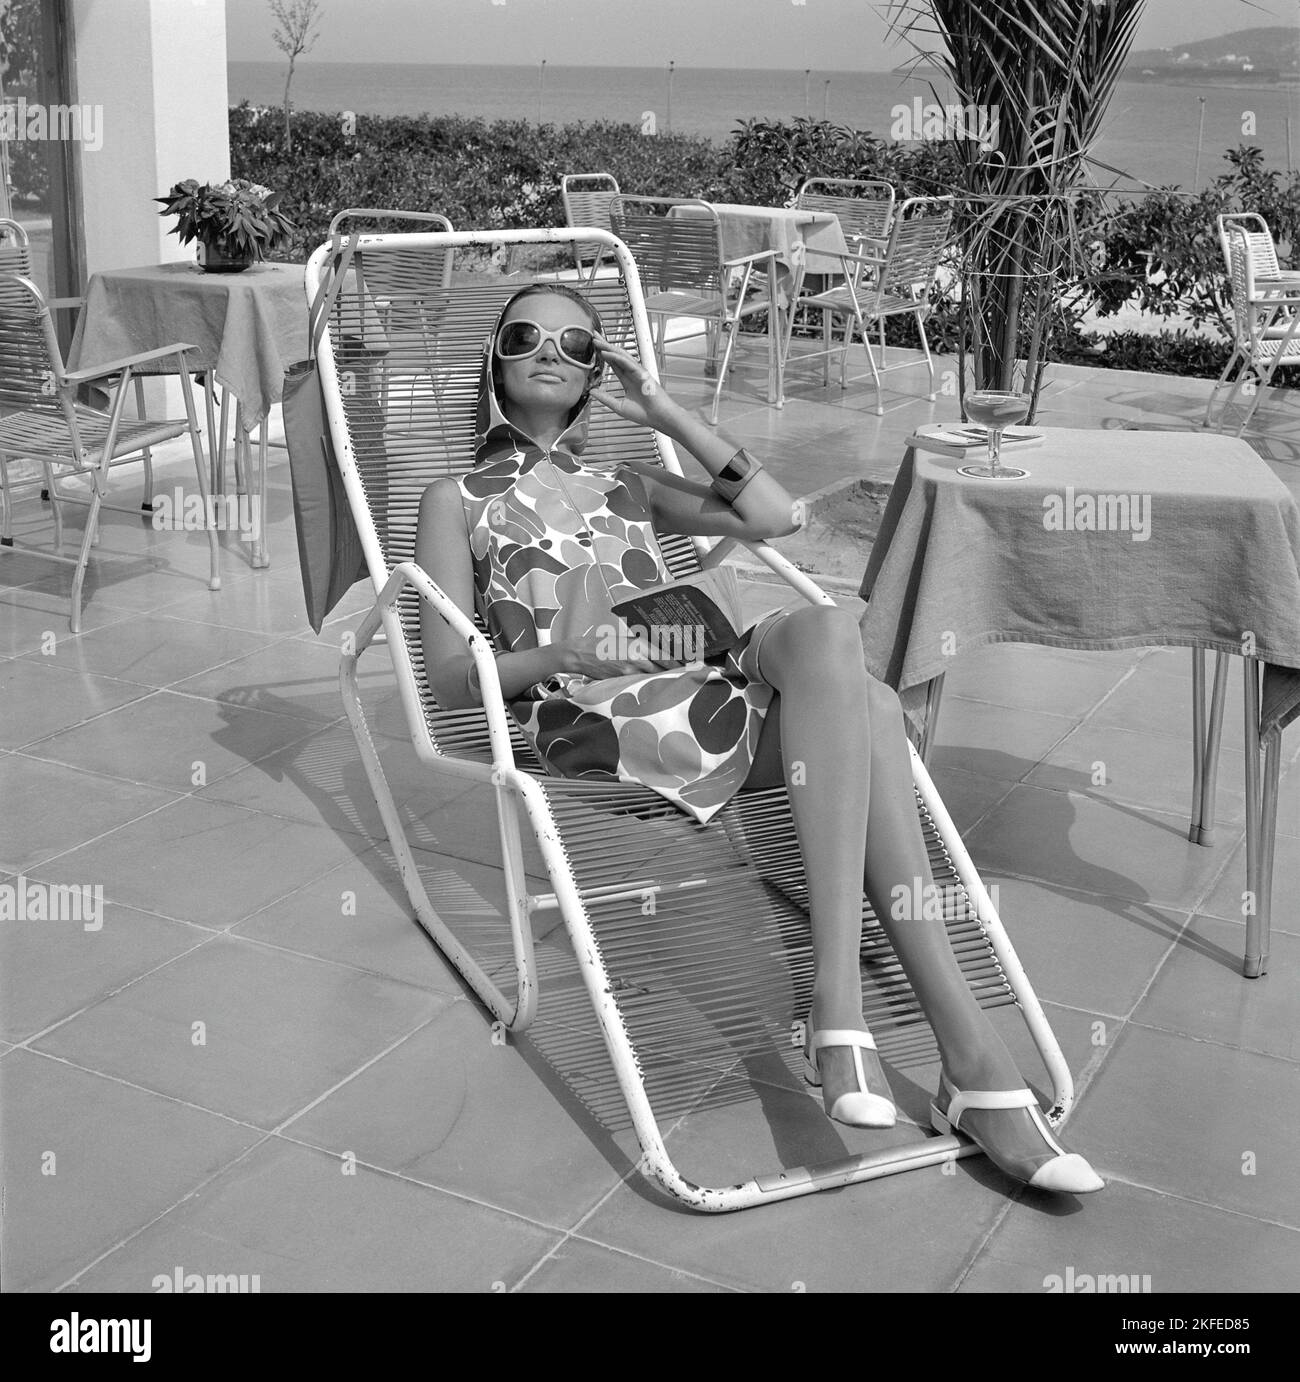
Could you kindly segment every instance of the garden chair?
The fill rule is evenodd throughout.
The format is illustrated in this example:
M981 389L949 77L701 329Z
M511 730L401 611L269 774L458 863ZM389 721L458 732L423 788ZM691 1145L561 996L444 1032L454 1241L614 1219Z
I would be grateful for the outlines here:
M1212 426L1216 404L1222 390L1229 385L1229 392L1221 407L1217 431L1226 431L1229 425L1229 413L1243 392L1248 400L1235 431L1240 437L1277 369L1300 366L1300 281L1281 282L1271 236L1265 231L1246 230L1243 218L1220 218L1222 233L1226 241L1232 299L1234 336L1232 353L1208 400L1203 425Z
M655 325L655 349L660 373L665 375L667 323L674 318L686 317L701 320L706 341L706 373L717 372L708 422L717 425L721 395L734 352L736 335L743 319L761 312L767 314L769 355L768 398L781 398L779 312L769 310L776 296L774 249L728 260L724 253L721 223L711 204L701 200L618 196L611 202L610 217L615 233L632 253L639 275L646 308ZM717 341L726 335L720 361L717 357Z
M700 1211L734 1210L943 1161L976 1150L962 1138L925 1136L822 1164L727 1176L711 1187L681 1173L670 1155L661 1126L681 1113L729 1104L797 1089L790 1019L806 1010L811 984L805 889L785 789L741 794L703 827L649 789L613 782L563 780L545 775L501 699L490 643L481 624L466 617L413 561L419 499L432 479L465 472L473 463L476 406L486 338L502 306L528 275L454 283L437 324L449 370L442 376L444 432L418 454L402 444L411 419L403 407L386 416L375 406L393 353L380 340L365 346L368 305L361 283L381 259L392 260L391 283L437 244L484 255L505 244L545 256L593 238L618 269L581 289L599 309L611 340L653 366L650 329L635 266L626 247L602 231L553 229L361 237L354 246L363 274L334 273L340 257L326 244L307 263L307 295L327 317L318 357L329 425L347 496L367 559L375 600L345 644L340 677L345 708L416 918L495 1017L494 1031L524 1034L587 1110L607 1127L629 1116L642 1150L638 1169L678 1199ZM388 646L407 731L432 784L459 782L490 798L506 887L505 910L462 903L465 888L411 847L440 848L423 821L408 829L386 780L358 693L358 663L377 641ZM955 950L977 996L987 1006L1018 1004L1051 1075L1051 1121L1060 1122L1073 1098L1069 1073L984 889L922 764L913 756L918 811L945 897ZM920 1059L929 1034L878 926L865 928L866 1015L888 1060ZM443 711L431 697L419 632L424 603L435 608L468 645L482 681L484 708ZM669 440L597 408L585 460L597 464L642 460L681 473ZM665 559L678 576L719 560L730 545L673 536L662 541ZM832 601L771 548L755 543L755 554L811 603ZM468 793L455 800L457 822L469 812ZM548 981L539 1015L539 978Z
M1230 213L1216 217L1216 225L1229 284L1232 280L1232 270L1229 228L1237 225L1245 234L1257 288L1266 294L1293 291L1300 287L1300 275L1284 272L1280 267L1273 235L1265 219L1257 213ZM1271 339L1285 336L1293 313L1288 310L1266 329L1266 336Z
M931 310L930 296L938 266L951 236L952 197L910 198L899 207L883 249L878 248L836 257L842 261L845 280L842 285L797 297L788 318L784 355L788 363L796 309L803 307L822 313L823 341L821 350L801 351L798 359L823 359L823 386L829 383L829 356L839 351L841 388L847 387L847 360L855 329L860 333L877 394L876 415L883 415L881 375L924 363L929 373L929 401L935 400L934 369L923 322ZM886 364L885 323L888 318L910 314L916 319L924 361L906 361L892 365ZM877 367L868 329L873 322L878 324L881 361ZM837 346L832 339L832 318L844 317L844 338Z
M1229 229L1238 226L1245 235L1255 275L1260 278L1277 278L1281 274L1272 233L1264 217L1256 212L1222 214L1216 217L1216 225L1227 274L1231 282L1232 268Z
M606 231L612 230L610 219L610 203L621 192L616 178L608 172L563 175L561 181L561 195L567 225L571 227L593 226ZM575 242L573 249L574 263L580 274L589 269L590 275L595 275L606 257L596 242Z
M110 503L107 498L110 468L129 458L144 460L148 448L189 433L210 552L209 590L220 589L219 554L214 510L209 501L198 421L184 355L192 346L176 344L81 370L66 371L48 306L35 284L24 275L0 275L0 479L6 496L2 537L4 547L13 548L11 491L7 480L9 464L20 459L38 462L47 477L54 519L54 551L23 548L76 567L71 593L70 626L73 633L80 632L83 585L90 548L97 539L99 513L106 508L138 514L139 507ZM186 410L186 419L127 418L124 406L137 369L167 361L179 376ZM89 510L77 558L62 555L62 503L84 503ZM80 385L96 384L110 391L109 407L101 409L76 401ZM73 475L86 475L92 483L85 499L59 490L55 481ZM145 511L153 508L147 493Z
M796 195L795 205L797 209L827 211L837 215L846 243L862 249L874 242L887 243L893 219L895 199L894 189L889 183L878 180L807 178Z
M0 274L16 274L35 281L36 277L28 234L22 223L0 218ZM48 464L41 467L44 473L23 477L0 473L0 500L6 508L13 502L14 491L39 484L42 503L51 501L52 478ZM151 455L147 449L143 452L144 470L144 500L141 506L145 512L151 511L152 481ZM63 310L77 311L84 305L84 298L78 297L47 298L46 303L53 314ZM137 416L143 416L143 383L136 377L136 398ZM7 520L0 543L11 546L10 527Z

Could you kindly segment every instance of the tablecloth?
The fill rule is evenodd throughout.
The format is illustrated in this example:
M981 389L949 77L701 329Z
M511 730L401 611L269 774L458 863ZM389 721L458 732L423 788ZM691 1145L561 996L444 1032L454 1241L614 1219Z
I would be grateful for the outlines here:
M1260 729L1283 726L1300 713L1300 510L1290 492L1245 442L1220 435L1046 428L1042 445L1004 453L1004 459L1031 472L1027 479L994 481L959 476L960 460L909 448L892 491L860 590L869 605L861 623L868 670L900 691L906 707L915 714L925 683L949 669L953 656L991 642L1012 641L1091 650L1170 645L1252 654L1266 662Z
M740 204L712 204L720 221L724 257L732 259L772 250L776 251L778 263L778 292L782 308L787 305L800 277L816 256L822 272L840 272L842 262L833 256L849 252L837 217L832 212L755 206Z
M307 354L307 316L303 266L263 262L237 274L207 274L188 261L100 272L91 277L70 354L69 369L83 368L180 341L199 347L189 358L195 370L213 369L217 380L243 404L245 425L251 430L281 397L285 370Z

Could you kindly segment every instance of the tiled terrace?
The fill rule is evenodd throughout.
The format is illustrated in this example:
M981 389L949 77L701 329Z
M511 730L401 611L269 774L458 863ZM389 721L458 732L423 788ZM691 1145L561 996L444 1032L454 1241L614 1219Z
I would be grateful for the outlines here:
M258 1273L262 1291L744 1290L1039 1292L1054 1272L1149 1274L1154 1291L1290 1291L1300 1287L1300 1156L1292 1129L1300 1078L1300 945L1294 903L1300 875L1300 734L1285 740L1272 967L1264 980L1242 979L1243 799L1239 677L1231 687L1214 848L1189 845L1189 660L1185 649L1090 654L1001 645L960 660L949 675L934 774L1053 1022L1081 1094L1067 1137L1109 1180L1105 1193L1075 1202L1015 1189L981 1157L728 1216L699 1216L670 1205L638 1176L630 1133L598 1123L529 1041L494 1045L487 1015L411 919L339 704L338 641L364 604L358 587L318 639L304 623L284 454L272 452L271 571L251 571L242 544L227 534L223 590L208 593L203 535L155 532L133 516L108 514L88 578L84 633L67 633L65 569L23 554L0 557L0 878L102 884L108 901L101 931L53 921L4 924L0 1080L4 1115L5 1289L148 1292L159 1273ZM851 476L892 476L912 427L956 412L914 396L921 374L892 375L882 419L866 386L826 391L795 379L783 412L767 409L744 371L724 404L723 429L761 454L796 495ZM436 905L467 911L501 895L487 798L431 782L413 766L381 650L363 683L378 711L381 752L406 817L417 825ZM728 1151L733 1173L833 1158L867 1144L789 1093L685 1118L671 1135L685 1171L707 1177ZM1195 426L1208 383L1064 367L1055 371L1039 421L1070 426ZM1292 490L1300 494L1300 418L1292 394L1280 390L1260 409L1254 443ZM892 1072L901 1108L923 1119L932 1068ZM31 499L19 528L45 540L48 523ZM184 457L164 465L158 488L190 482ZM1110 786L1090 785L1095 759L1113 766ZM774 604L773 588L751 585L755 609ZM1025 1075L1044 1088L1042 1069L1026 1055Z

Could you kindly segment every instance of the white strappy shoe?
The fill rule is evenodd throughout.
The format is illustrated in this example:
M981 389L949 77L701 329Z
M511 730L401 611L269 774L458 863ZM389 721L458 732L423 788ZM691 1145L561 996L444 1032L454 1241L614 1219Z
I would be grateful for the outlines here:
M975 1142L996 1165L1007 1174L1038 1189L1063 1193L1090 1193L1104 1188L1105 1183L1081 1155L1066 1152L1055 1139L1040 1110L1037 1096L1028 1088L1005 1091L959 1091L943 1072L942 1084L950 1099L946 1112L941 1112L934 1101L931 1105L931 1122L936 1131L945 1134L960 1134ZM962 1114L968 1110L1003 1110L1029 1108L1032 1120L1048 1146L1056 1154L1052 1160L1042 1163L1031 1173L1000 1155L972 1132L960 1130Z
M841 1094L826 1111L831 1119L851 1126L869 1128L890 1128L896 1124L896 1110L891 1098L869 1092L861 1055L863 1049L876 1051L876 1043L870 1032L862 1029L828 1029L813 1032L809 1050L804 1051L804 1076L809 1085L820 1088L822 1083L817 1057L819 1051L826 1048L845 1047L852 1048L857 1086L855 1090Z

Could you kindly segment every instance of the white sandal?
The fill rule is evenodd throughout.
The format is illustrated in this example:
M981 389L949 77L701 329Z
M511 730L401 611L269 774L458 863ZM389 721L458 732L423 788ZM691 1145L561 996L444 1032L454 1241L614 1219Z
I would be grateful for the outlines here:
M946 1112L940 1112L936 1101L931 1103L931 1123L935 1130L944 1134L959 1134L976 1143L1002 1171L1035 1188L1063 1193L1090 1193L1104 1188L1105 1184L1082 1155L1066 1152L1055 1139L1040 1110L1037 1096L1028 1088L1006 1091L959 1091L943 1072L940 1079L950 1101ZM1032 1120L1048 1146L1056 1154L1053 1159L1042 1164L1028 1176L1013 1163L1003 1160L974 1133L960 1131L961 1116L968 1110L1007 1110L1017 1108L1029 1108Z
M819 1088L823 1085L816 1055L824 1048L847 1047L852 1049L858 1089L840 1095L826 1112L834 1120L851 1126L870 1128L890 1128L896 1124L896 1110L891 1098L869 1092L861 1055L863 1049L876 1051L876 1043L870 1032L863 1029L826 1029L812 1034L810 1048L804 1052L804 1076L809 1085Z

